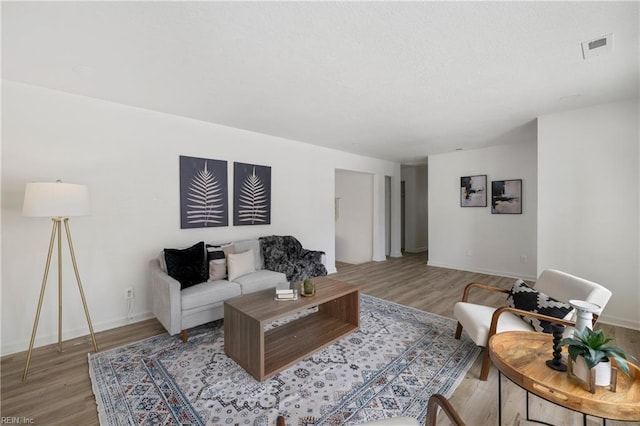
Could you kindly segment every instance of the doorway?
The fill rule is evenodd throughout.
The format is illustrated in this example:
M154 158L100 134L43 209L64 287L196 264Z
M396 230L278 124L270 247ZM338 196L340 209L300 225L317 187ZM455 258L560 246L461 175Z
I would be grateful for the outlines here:
M335 187L336 209L335 214L336 218L335 225L335 261L353 264L363 263L373 260L373 174L336 169L335 174Z

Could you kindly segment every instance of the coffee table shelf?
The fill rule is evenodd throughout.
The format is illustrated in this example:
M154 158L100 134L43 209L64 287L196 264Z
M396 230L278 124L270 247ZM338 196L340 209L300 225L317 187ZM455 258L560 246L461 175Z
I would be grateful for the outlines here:
M225 353L258 380L263 381L316 351L325 347L359 328L359 292L358 287L328 278L315 278L316 296L307 298L300 298L294 301L274 301L273 290L266 290L227 300L224 305L224 327ZM278 319L284 318L306 310L318 306L317 312L311 313L266 331L265 326Z
M314 352L329 345L348 334L356 330L358 326L345 322L322 313L316 312L282 326L280 326L265 333L265 369L267 373L275 374Z

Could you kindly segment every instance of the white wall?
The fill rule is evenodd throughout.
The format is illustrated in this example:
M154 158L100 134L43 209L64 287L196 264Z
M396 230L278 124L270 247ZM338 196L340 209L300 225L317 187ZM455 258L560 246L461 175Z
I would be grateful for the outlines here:
M536 279L536 230L537 200L536 145L535 140L469 151L458 151L429 157L428 168L429 193L428 198L429 220L429 265L507 276ZM490 214L491 180L518 179L523 179L522 214ZM460 178L466 176L487 174L487 207L460 207ZM526 263L521 263L520 256L526 256Z
M613 295L601 318L604 322L640 329L639 174L639 160L638 99L543 116L538 119L539 202L538 227L538 272L548 268L557 268L602 284L612 291Z
M367 262L373 260L373 175L366 173L352 172L344 170L336 170L335 189L335 194L338 199L338 215L336 220L335 257L337 261L355 264Z
M428 195L427 188L427 165L421 165L419 166L401 166L401 173L402 179L405 183L405 251L410 252L419 252L427 250L428 246L428 220L427 199Z
M79 268L95 329L99 331L127 323L124 288L133 287L136 295L134 311L137 320L148 317L150 308L147 291L147 263L165 247L187 246L201 240L219 242L275 234L295 235L305 247L326 251L329 271L335 270L334 234L334 193L336 168L373 174L373 258L384 259L384 176L392 176L392 186L399 201L400 165L269 136L12 82L2 82L2 354L26 350L33 322L51 230L51 221L45 218L22 218L21 211L25 184L30 181L53 181L57 179L89 185L93 213L87 217L71 218L70 224ZM228 160L230 199L232 194L233 161L272 166L272 225L180 230L178 155ZM64 309L63 334L65 339L88 333L71 267L65 260ZM56 341L56 272L54 260L35 346ZM392 251L400 252L399 222L393 221ZM395 217L400 217L398 201L394 206Z

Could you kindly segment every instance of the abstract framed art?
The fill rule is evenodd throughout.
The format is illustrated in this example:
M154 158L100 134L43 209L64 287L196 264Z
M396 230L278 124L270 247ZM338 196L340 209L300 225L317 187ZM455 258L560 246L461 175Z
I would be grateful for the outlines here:
M263 225L270 224L271 212L271 167L265 166L234 162L234 207L233 222L234 226L245 225Z
M460 207L487 207L487 175L476 175L474 176L466 176L460 178Z
M508 180L492 181L491 210L491 214L522 214L522 179L514 179L512 180Z
M222 160L216 160L193 157L180 156L180 192L181 228L223 227L228 225L228 195L227 162Z

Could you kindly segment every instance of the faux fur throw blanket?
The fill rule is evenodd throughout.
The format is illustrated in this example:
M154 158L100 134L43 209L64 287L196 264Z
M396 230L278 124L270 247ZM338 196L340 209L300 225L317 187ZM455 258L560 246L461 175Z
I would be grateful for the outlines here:
M260 237L261 247L265 269L285 273L289 282L298 282L308 278L327 275L327 271L325 267L322 263L322 256L325 252L304 249L299 241L294 236L274 236Z

